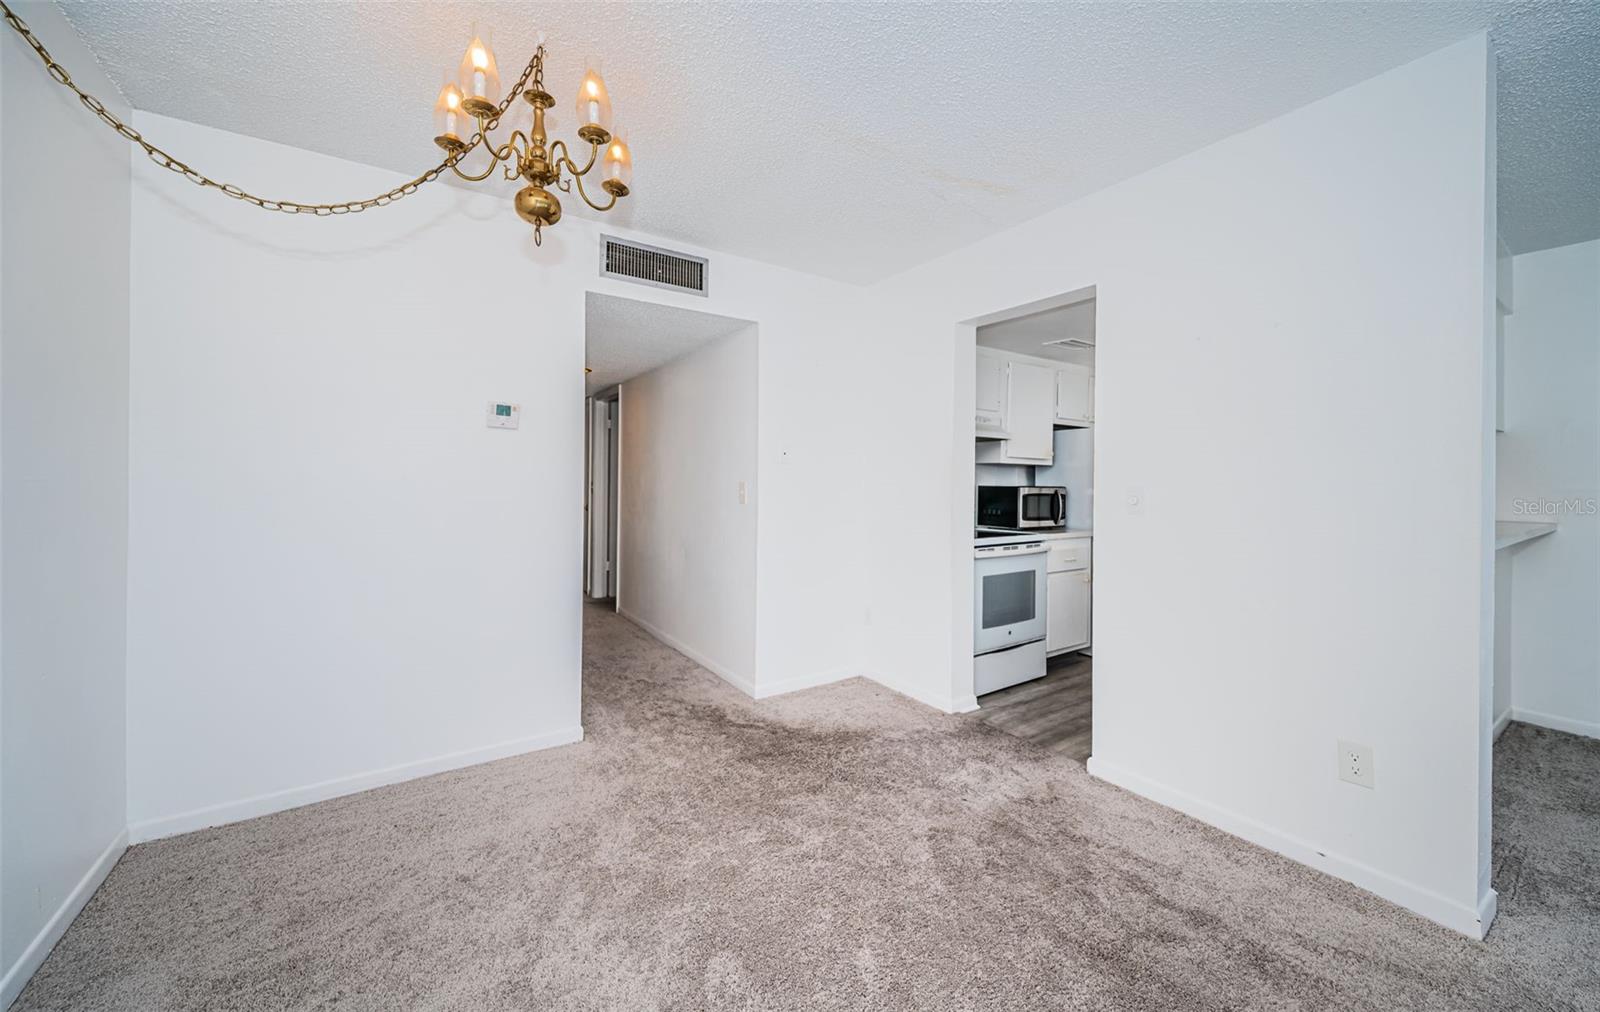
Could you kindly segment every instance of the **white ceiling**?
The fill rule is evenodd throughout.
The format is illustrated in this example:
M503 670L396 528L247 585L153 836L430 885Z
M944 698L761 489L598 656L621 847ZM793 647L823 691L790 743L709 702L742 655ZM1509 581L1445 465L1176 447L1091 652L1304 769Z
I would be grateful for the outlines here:
M868 282L952 250L1488 27L1501 54L1502 231L1519 252L1600 236L1600 3L1584 0L1361 2L1010 4L720 4L457 2L61 0L64 9L135 107L411 173L433 162L431 103L475 27L490 35L506 78L515 78L542 29L550 52L546 85L558 98L560 136L571 131L570 99L587 57L598 57L636 154L635 194L610 218L648 233L854 282ZM240 179L248 190L272 189L271 179ZM306 193L301 200L346 199L353 194Z
M702 346L753 325L750 321L590 292L586 297L586 365L592 370L586 377L586 393L591 395L655 369Z
M1046 343L1066 339L1094 341L1096 304L1093 297L1074 303L978 327L976 337L978 345L991 348L1066 362L1089 365L1094 363L1094 350L1063 347Z

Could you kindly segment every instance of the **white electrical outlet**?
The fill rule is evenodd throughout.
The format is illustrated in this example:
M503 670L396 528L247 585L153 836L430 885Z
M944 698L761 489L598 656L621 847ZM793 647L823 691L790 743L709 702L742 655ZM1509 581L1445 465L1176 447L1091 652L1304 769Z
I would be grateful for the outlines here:
M1370 789L1375 788L1375 768L1372 748L1366 745L1342 740L1337 741L1339 780Z
M742 505L746 505L748 500L747 484L744 480L740 480L737 484L737 496L738 504Z

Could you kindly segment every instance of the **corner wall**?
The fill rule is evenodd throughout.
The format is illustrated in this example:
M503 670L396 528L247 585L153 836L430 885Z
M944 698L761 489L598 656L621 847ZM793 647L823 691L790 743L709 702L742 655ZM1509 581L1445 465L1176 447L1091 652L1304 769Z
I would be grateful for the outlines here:
M1098 293L1094 773L1359 885L1469 934L1482 934L1494 896L1479 893L1480 758L1486 743L1488 560L1492 532L1486 464L1487 259L1492 262L1488 46L1477 36L882 283L874 356L897 380L882 386L877 424L919 419L896 445L894 482L942 483L950 505L897 518L897 538L876 547L866 583L906 589L877 603L866 658L885 681L954 708L970 689L970 591L972 325L989 315L1094 284ZM1375 791L1338 781L1336 740L1372 745L1378 771ZM1142 513L1120 506L1138 492Z
M47 76L32 50L9 28L0 27L0 339L0 1009L9 1005L124 850L126 841L124 644L126 599L129 238L129 155L127 143L84 111L73 96ZM122 118L129 110L53 3L23 2L12 6L82 84Z

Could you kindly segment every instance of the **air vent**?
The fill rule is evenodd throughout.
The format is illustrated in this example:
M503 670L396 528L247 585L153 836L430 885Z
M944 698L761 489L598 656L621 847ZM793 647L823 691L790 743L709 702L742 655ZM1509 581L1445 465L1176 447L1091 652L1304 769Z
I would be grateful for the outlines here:
M601 235L600 275L703 296L707 294L707 273L708 263L706 259L608 236Z
M1044 342L1044 346L1049 346L1080 349L1090 349L1095 347L1095 343L1092 339L1070 338L1052 340Z

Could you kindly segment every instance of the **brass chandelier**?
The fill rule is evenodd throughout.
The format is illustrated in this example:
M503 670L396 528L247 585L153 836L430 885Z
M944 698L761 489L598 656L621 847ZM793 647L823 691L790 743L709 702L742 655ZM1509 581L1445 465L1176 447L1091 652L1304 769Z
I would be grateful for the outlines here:
M625 140L612 134L610 99L601 76L591 68L578 87L578 137L591 146L586 163L580 168L561 139L550 143L545 130L545 112L555 100L543 87L543 39L509 93L501 99L499 78L493 51L475 36L461 63L457 84L444 86L435 105L436 143L445 153L444 161L404 183L376 196L336 203L319 204L258 196L236 185L215 180L160 148L110 111L103 102L80 87L4 0L0 0L0 17L33 49L51 78L74 93L83 106L122 137L142 149L152 161L196 184L265 210L322 217L356 213L398 201L450 171L467 181L484 181L503 163L506 179L522 178L528 182L515 196L516 213L534 226L535 243L542 243L542 229L560 220L561 204L548 186L570 194L574 183L583 202L600 211L607 211L630 192L633 157ZM534 113L531 133L514 130L504 144L495 145L489 136L519 96L529 103ZM589 198L582 181L600 162L600 186L611 198L602 205ZM465 173L459 165L480 145L490 154L490 163L481 173Z
M632 156L625 140L611 133L611 101L602 77L589 67L577 91L578 137L590 146L586 161L580 168L561 139L549 142L545 126L546 112L556 101L543 85L544 46L541 38L532 58L504 102L499 97L500 84L495 55L486 43L474 36L461 62L456 83L443 86L435 105L436 144L447 153L453 173L471 183L486 179L501 165L505 179L523 179L527 183L513 198L517 214L534 226L536 244L542 240L542 229L559 221L563 208L549 186L570 194L575 184L579 198L597 211L607 211L630 192ZM503 145L496 145L489 136L518 94L533 108L531 131L513 130ZM479 173L464 172L459 163L479 139L491 158L488 165ZM582 180L598 163L602 163L600 186L611 198L604 205L592 200ZM468 135L471 120L476 120L476 129Z

